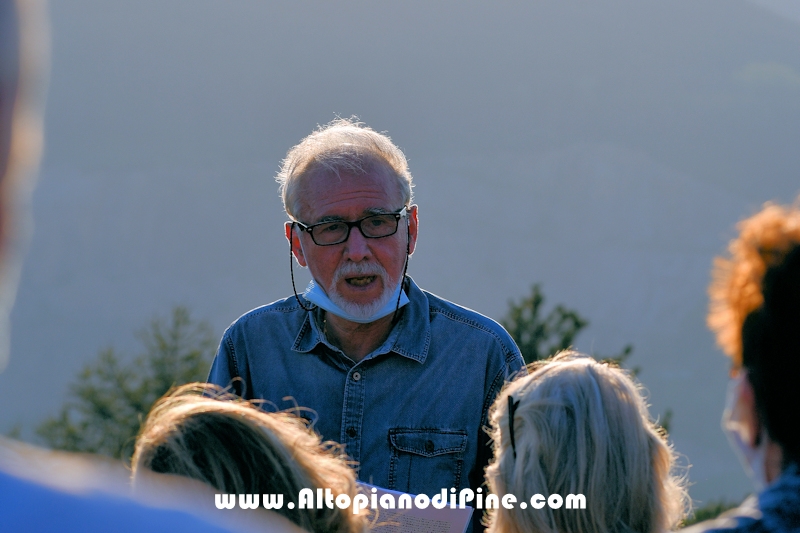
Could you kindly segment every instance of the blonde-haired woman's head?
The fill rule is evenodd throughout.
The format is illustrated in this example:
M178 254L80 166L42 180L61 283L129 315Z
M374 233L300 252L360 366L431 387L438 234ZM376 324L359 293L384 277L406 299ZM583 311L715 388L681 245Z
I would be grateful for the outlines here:
M506 533L529 532L591 533L630 532L649 533L669 530L683 517L687 496L680 479L673 476L674 455L661 432L651 421L641 391L624 370L575 352L562 352L549 360L531 365L529 374L509 384L497 398L491 412L495 458L486 473L491 491L497 495L510 494L527 503L527 508L498 509L489 515L489 531ZM582 494L586 503L585 509L550 508L532 509L529 500L535 494L568 496Z
M226 494L283 494L284 505L277 511L307 530L349 533L363 530L364 524L362 517L353 515L351 509L297 509L297 500L301 489L329 488L335 495L346 494L352 499L357 490L354 472L347 458L336 445L322 442L302 418L286 412L266 413L256 405L237 398L207 384L190 384L181 387L159 400L149 414L136 441L132 464L134 482L143 468L160 473L180 475L201 481ZM295 502L289 510L289 502Z

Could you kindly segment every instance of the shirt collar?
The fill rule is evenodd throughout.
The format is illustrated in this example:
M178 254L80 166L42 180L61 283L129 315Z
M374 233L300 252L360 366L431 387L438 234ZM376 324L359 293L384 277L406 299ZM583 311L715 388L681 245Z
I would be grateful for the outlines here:
M429 306L427 297L408 275L405 284L406 292L410 302L402 308L401 318L393 328L385 342L374 351L363 359L366 360L382 354L392 352L423 364L427 356L430 343L430 333ZM311 306L311 311L306 311L306 317L297 334L292 350L301 353L309 353L319 344L331 345L324 340L323 334L314 318L316 311L316 306L299 296L307 306Z

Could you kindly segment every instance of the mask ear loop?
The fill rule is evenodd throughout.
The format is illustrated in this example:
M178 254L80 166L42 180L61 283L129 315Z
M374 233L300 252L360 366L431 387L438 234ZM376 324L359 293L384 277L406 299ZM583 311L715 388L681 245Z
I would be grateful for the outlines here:
M392 320L392 324L394 324L398 321L398 317L399 305L402 294L404 284L410 255L410 221L407 217L407 239L406 256L404 264L404 268L403 273L401 279L401 289L398 294L395 311L394 311Z
M303 310L310 312L313 309L305 307L305 306L300 299L298 294L296 288L293 272L293 266L294 260L292 252L293 229L295 225L295 222L292 222L290 226L290 234L289 238L290 248L290 273L291 279L294 295L298 303Z

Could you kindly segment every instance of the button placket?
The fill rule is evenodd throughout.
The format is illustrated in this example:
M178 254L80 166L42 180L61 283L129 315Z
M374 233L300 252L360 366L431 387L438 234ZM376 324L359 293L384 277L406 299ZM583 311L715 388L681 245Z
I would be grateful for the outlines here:
M364 413L365 373L362 367L356 370L354 366L349 372L345 382L342 420L341 441L345 446L345 450L353 460L359 461L360 457L362 423Z

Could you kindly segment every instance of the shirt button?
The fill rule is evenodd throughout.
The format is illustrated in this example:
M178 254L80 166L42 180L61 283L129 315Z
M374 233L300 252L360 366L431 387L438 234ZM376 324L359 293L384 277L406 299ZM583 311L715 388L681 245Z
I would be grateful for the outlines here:
M352 427L348 427L346 431L347 436L351 438L355 438L357 435L357 433L356 428L351 426Z
M354 372L352 375L352 380L358 382L361 378L361 374L358 372Z
M432 453L434 450L434 444L431 440L427 440L425 444L425 451L429 453Z

